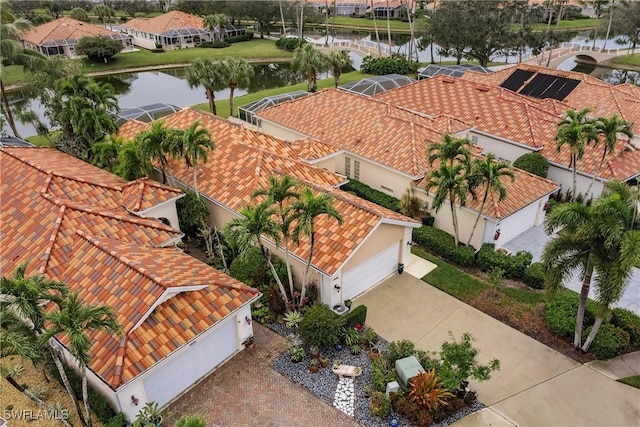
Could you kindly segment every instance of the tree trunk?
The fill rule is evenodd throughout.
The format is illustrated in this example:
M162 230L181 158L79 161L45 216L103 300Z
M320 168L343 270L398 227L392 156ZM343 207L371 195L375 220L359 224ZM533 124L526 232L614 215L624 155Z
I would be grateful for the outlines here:
M574 200L577 195L576 191L577 189L577 157L576 153L571 155L572 169L572 185L573 185L572 189L573 193L572 196Z
M341 72L340 67L335 67L333 71L334 77L335 88L338 88L339 84L339 80L341 75Z
M581 349L583 352L587 352L595 337L603 321L602 317L597 317L595 322L590 333Z
M258 237L259 241L259 246L262 253L266 260L273 275L275 279L282 296L285 306L289 306L289 302L283 285L271 260L271 257L268 251L261 242L260 237Z
M294 284L293 280L292 271L289 259L288 238L289 237L284 237L285 257L285 262L287 270L287 273L289 284L291 301L293 302L294 288Z
M480 218L483 212L486 202L488 195L489 190L487 185L487 187L485 190L485 194L482 201L480 209L476 218L470 235L468 240L467 245L470 245L478 224Z
M310 234L310 251L308 261L305 270L303 278L301 293L300 306L301 308L304 304L305 297L307 285L308 275L312 261L314 249L315 241L315 232L312 230Z
M194 190L197 197L199 199L200 197L197 185L197 163L193 165L193 176Z
M584 315L590 287L593 271L593 266L590 259L589 261L588 259L583 280L583 284L581 290L578 309L576 320L576 326L574 338L574 346L577 350L581 348L582 332L584 321Z
M373 0L371 0L371 16L373 20L374 24L374 28L376 37L376 41L378 46L378 53L379 57L382 57L379 34L377 25L377 21L375 13L374 8Z
M215 101L215 94L210 88L206 88L206 94L209 104L209 108L211 113L215 115L217 115L217 111Z
M227 265L225 256L224 255L224 250L222 246L221 240L218 232L217 227L213 227L217 242L217 243L219 250L219 254L221 258L225 272L226 274L229 270L228 265Z
M615 0L613 0L611 5L609 9L609 20L606 34L604 43L601 52L605 51L608 40L610 33L612 22L613 13L613 9L615 6Z
M28 390L23 388L13 377L7 376L5 378L9 384L10 384L17 390L22 393L35 403L40 407L50 412L50 413L54 413L55 409L51 406L47 404ZM60 419L66 427L71 427L71 425L66 419ZM9 410L5 410L5 412L10 412Z
M456 213L455 204L452 198L450 198L450 207L452 215L452 220L454 231L455 244L457 248L459 242L459 237L458 228L457 217Z
M62 363L58 357L54 348L48 343L51 355L54 362L61 378L63 382L64 386L72 400L78 414L80 421L83 426L87 426L87 422L85 420L83 412L80 406L76 396L72 389L63 367Z
M551 23L553 15L552 10L551 9L549 12L549 18L547 24L547 35L549 38L550 34ZM543 60L544 60L544 50L543 50L540 55L540 60L538 64L539 65L541 65ZM549 46L551 49L551 40L549 40Z
M390 20L389 5L389 0L387 0L386 4L387 4L386 16L387 20L387 30L389 51L391 52L391 48L392 44L391 39Z
M594 174L585 195L587 198L590 193L592 187L596 179L596 178L601 171L606 157L607 151L606 144L603 151L603 153L598 168Z
M3 83L0 78L0 85L2 100L6 114L7 121L14 134L15 138L21 138L16 126L12 112L6 94L5 88Z
M326 47L328 46L329 34L329 26L328 15L329 11L328 4L328 0L325 0L325 41L324 46Z
M86 418L88 427L92 427L92 423L90 410L88 400L87 378L86 371L86 367L82 366L81 372L82 378L82 389L83 401L85 409Z
M234 118L233 103L234 93L236 86L235 84L231 84L230 87L230 95L229 100L230 112L230 116Z
M598 28L599 14L596 14L596 24L594 32L594 37L592 46L592 50L595 50L596 41L598 32Z
M280 0L278 1L279 5L279 9L281 18L282 28L283 32L282 33L284 37L286 34L286 29L283 11L282 4L282 0Z

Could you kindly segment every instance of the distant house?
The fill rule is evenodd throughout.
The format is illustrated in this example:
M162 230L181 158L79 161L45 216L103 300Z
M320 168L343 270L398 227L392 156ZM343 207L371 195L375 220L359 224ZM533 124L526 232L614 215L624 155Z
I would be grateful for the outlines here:
M124 50L133 50L133 43L131 37L121 33L112 31L92 24L76 20L69 17L63 17L41 25L21 34L21 42L25 48L37 51L47 56L63 55L72 58L79 56L76 50L79 40L83 37L91 37L102 36L109 37L122 42Z
M309 157L330 155L333 150L327 145L310 141L289 142L242 126L198 110L185 109L163 118L166 127L183 129L197 121L208 130L216 145L207 162L198 165L198 189L208 205L212 223L220 227L230 220L239 217L241 209L254 202L250 195L257 189L267 187L269 175L281 176L287 174L294 177L304 186L308 186L315 192L329 194L335 197L334 207L343 215L344 222L342 226L322 216L315 221L316 241L310 276L317 286L319 300L332 307L357 296L396 272L399 263L409 265L412 229L421 225L416 221L336 188L346 182L346 178L320 165L313 165L301 160ZM309 238L301 237L299 245L289 244L290 258L295 281L299 283L302 279L310 247ZM192 170L188 170L184 162L175 160L170 167L174 177L182 186L187 187L192 183ZM134 120L121 126L117 136L131 140L141 129L142 125ZM265 238L267 247L280 257L284 259L284 250Z
M90 384L105 397L116 411L122 411L132 421L145 403L154 401L163 407L242 349L252 334L250 303L260 296L258 292L186 254L175 246L184 235L178 230L175 202L183 192L146 179L129 182L52 148L6 148L0 149L2 214L0 225L0 269L7 277L22 263L29 262L27 275L38 274L66 283L86 304L111 306L123 331L122 337L94 331L89 333L91 358L87 373ZM59 335L53 343L69 366L77 366L69 351L66 337ZM165 225L163 218L173 226Z

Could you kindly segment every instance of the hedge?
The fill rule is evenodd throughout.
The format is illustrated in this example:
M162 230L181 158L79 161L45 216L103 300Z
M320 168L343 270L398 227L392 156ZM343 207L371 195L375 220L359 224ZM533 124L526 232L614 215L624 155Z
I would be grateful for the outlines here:
M491 243L484 243L481 247L478 253L477 263L482 271L487 272L497 268L503 269L505 278L518 279L523 278L525 270L531 263L533 256L529 251L519 251L514 255L510 255L495 251L495 244Z
M364 305L359 305L353 309L348 312L345 316L345 322L346 320L345 327L346 329L353 328L358 324L363 325L366 323L367 307Z
M315 304L306 310L303 318L299 324L299 334L306 343L322 348L328 348L340 342L343 328L346 322L345 318L336 314L327 306L323 304Z
M548 173L549 166L549 162L542 154L538 153L526 153L515 160L513 164L514 167L524 170L541 177L546 178Z
M589 351L599 359L606 360L621 354L629 348L630 340L629 334L626 331L611 324L603 324L599 329L589 349ZM590 327L584 331L584 340L588 336L592 328Z
M340 188L343 190L352 193L364 199L372 202L394 211L396 212L400 212L400 200L394 197L370 187L358 181L351 180Z
M233 36L229 36L224 39L227 43L234 43L248 41L252 40L254 37L254 33L252 32L246 32L246 34L239 35Z
M423 226L413 230L412 240L437 255L444 259L465 267L471 267L474 262L474 248L471 246L456 246L454 237L445 231L435 228L427 226Z
M235 258L229 267L229 274L234 278L250 286L259 287L266 285L275 280L266 261L259 248L253 247L247 250L244 254ZM287 275L286 266L278 257L272 255L272 262L280 278L286 280Z
M544 289L544 265L539 262L533 263L525 269L523 277L523 282L530 287L536 289Z
M579 302L579 294L573 292L567 291L554 296L546 305L545 312L545 319L547 322L549 330L559 335L572 338L575 333L576 319ZM593 324L596 316L596 304L592 301L587 299L584 322L584 326Z
M210 41L202 42L199 47L204 48L225 48L230 46L230 43L226 41L218 40L220 41Z
M640 317L630 310L619 308L612 309L611 323L615 326L627 332L630 337L630 345L635 346L640 345Z
M408 61L404 56L397 54L390 55L392 56L376 58L369 56L364 57L360 69L361 72L369 74L381 75L394 74L399 74L403 75L416 73L419 65L416 61Z
M293 51L302 44L307 43L305 39L300 40L300 39L292 37L283 37L278 39L275 43L276 47L285 50L289 51Z

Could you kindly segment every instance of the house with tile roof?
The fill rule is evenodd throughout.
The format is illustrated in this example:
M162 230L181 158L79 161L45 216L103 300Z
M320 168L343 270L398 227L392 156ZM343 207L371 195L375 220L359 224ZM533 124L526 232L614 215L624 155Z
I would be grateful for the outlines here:
M340 90L328 89L303 98L266 109L257 114L263 131L293 141L304 138L322 141L320 145L331 147L316 155L306 156L305 161L365 183L373 188L400 199L409 186L417 190L417 196L423 200L425 209L436 217L435 226L453 233L450 210L442 209L437 213L431 209L433 194L426 194L424 177L433 166L429 165L425 150L429 143L440 141L445 133L457 137L465 137L476 129L466 122L455 119L445 114L429 116L393 106L389 103ZM540 225L544 218L544 207L549 195L559 189L555 183L516 169L516 180L504 179L503 183L509 191L506 199L500 202L492 196L486 206L480 223L471 242L476 248L486 241L500 244L536 225ZM459 207L457 213L459 220L461 239L466 242L471 233L482 199L480 195L477 200L469 200L466 207ZM474 155L479 156L483 150L479 149Z
M570 165L570 154L568 149L557 150L555 140L557 125L566 110L573 107L568 103L569 97L562 99L533 99L503 87L471 81L467 77L459 79L446 76L437 76L398 88L376 96L375 98L429 116L450 115L473 126L466 136L475 143L509 161L513 161L525 153L540 152L550 163L548 178L560 184L563 189L572 188L572 169ZM601 194L604 182L611 179L633 182L640 174L640 151L631 141L620 139L614 151L606 158L605 165L596 178L591 195ZM602 153L601 147L586 147L584 156L577 164L577 192L585 194L599 166ZM640 119L634 112L632 117L626 116L634 123L638 123ZM592 104L582 105L575 108L583 108ZM629 89L623 89L617 97Z
M6 148L0 149L1 174L0 269L6 276L24 262L28 262L27 275L38 274L63 282L87 304L111 306L124 330L121 337L95 331L89 332L91 360L88 367L88 380L111 404L116 411L123 411L131 421L146 402L154 401L163 407L241 349L252 334L250 303L260 296L258 292L184 253L175 246L184 234L152 216L153 207L172 204L183 192L146 179L129 182L52 148ZM54 344L69 365L76 366L65 337L54 337Z
M183 129L197 121L209 131L216 148L208 154L208 162L198 165L198 189L208 204L212 223L219 227L232 219L240 216L239 211L253 202L251 196L256 189L268 187L269 176L287 174L296 178L302 186L311 187L315 192L331 194L335 197L335 207L345 220L342 226L323 217L318 218L315 224L317 232L311 274L318 287L320 300L330 306L339 304L358 295L396 272L399 263L409 264L409 245L413 229L421 225L416 221L359 198L337 188L347 181L346 177L326 168L302 160L311 153L326 154L328 146L282 140L198 110L185 109L163 118L167 127ZM301 280L310 248L309 239L302 238L299 245L290 248L294 279ZM170 171L184 189L192 184L192 173L181 160L171 163ZM139 123L127 122L120 128L118 136L130 140L139 130ZM284 259L284 252L268 240L267 247Z
M130 36L88 23L84 22L68 17L62 17L53 21L41 25L21 34L21 41L24 47L28 49L34 50L47 56L63 55L72 58L78 57L76 49L79 42L82 37L88 37L105 36L122 42L124 50L133 50L133 42Z
M148 49L155 49L160 48L165 50L169 50L194 47L205 41L211 41L212 37L210 31L203 23L203 18L180 11L171 11L153 18L135 18L125 23L121 26L121 30L132 38L135 45Z

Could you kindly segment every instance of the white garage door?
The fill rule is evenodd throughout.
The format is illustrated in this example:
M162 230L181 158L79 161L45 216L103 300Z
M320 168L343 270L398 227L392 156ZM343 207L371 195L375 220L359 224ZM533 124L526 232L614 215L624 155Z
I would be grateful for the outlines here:
M355 297L377 283L397 270L399 255L399 246L399 242L371 257L370 259L347 271L342 276L342 283L343 299L351 299Z
M197 381L237 350L237 338L235 317L230 317L217 330L205 337L199 339L182 352L180 356L163 363L161 368L156 370L143 380L148 401L155 401L162 407L178 394Z

